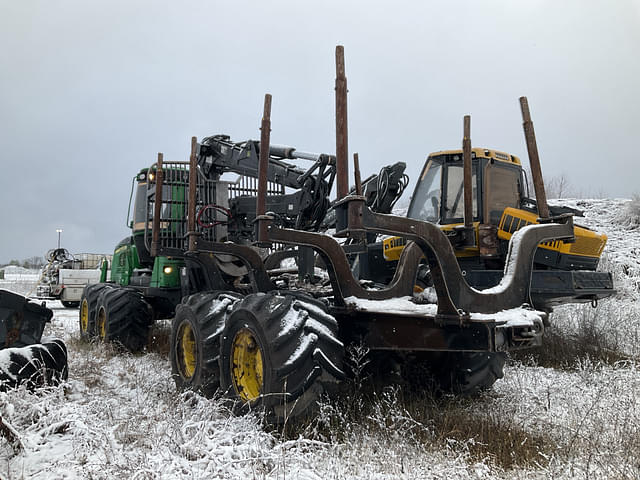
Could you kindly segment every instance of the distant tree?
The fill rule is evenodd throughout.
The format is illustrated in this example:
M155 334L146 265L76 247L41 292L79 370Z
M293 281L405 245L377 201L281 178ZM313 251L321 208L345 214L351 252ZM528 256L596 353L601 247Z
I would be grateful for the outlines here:
M21 263L24 268L33 269L41 268L44 264L44 258L40 256L33 256L26 259Z
M9 263L10 266L19 266L20 264L20 262L16 259L12 259Z
M561 198L568 195L570 190L570 183L565 174L563 173L559 175L552 177L549 179L544 181L545 185L545 190L548 198Z

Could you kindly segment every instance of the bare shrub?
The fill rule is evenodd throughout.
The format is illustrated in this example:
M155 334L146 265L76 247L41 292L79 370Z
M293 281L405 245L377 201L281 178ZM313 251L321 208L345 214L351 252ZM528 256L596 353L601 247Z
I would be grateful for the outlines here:
M640 226L640 194L634 194L631 200L626 204L624 209L618 217L618 221L623 225L627 226L634 229Z
M587 360L613 365L618 362L632 359L638 355L638 330L633 331L628 328L629 322L614 302L606 302L594 308L588 305L561 307L551 317L552 325L545 330L542 346L523 351L511 353L512 357L527 364L562 369L576 369L582 361Z
M545 192L547 197L556 199L565 197L570 194L571 187L570 183L568 179L564 173L544 180L545 188Z

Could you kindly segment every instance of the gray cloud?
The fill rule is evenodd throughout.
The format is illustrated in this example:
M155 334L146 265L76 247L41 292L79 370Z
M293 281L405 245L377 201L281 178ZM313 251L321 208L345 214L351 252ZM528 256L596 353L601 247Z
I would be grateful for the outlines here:
M636 135L635 118L640 106L636 85L640 74L640 9L638 1L434 2L304 2L294 1L258 2L47 1L3 2L0 20L0 153L3 167L0 179L1 222L0 261L42 254L57 242L56 228L63 228L62 243L72 251L108 252L127 232L125 225L131 177L141 168L152 163L159 150L171 159L187 157L190 137L226 133L238 140L257 137L264 92L273 93L272 141L312 151L334 152L334 46L345 45L349 90L349 147L359 152L364 176L398 159L407 162L409 175L415 179L428 152L461 145L463 115L471 113L473 145L502 149L526 158L517 98L523 94L529 97L545 176L566 175L577 195L629 196L640 189L633 158Z

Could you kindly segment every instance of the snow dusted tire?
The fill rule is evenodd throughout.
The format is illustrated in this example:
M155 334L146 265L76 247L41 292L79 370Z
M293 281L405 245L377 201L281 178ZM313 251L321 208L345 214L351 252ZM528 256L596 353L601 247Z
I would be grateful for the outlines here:
M67 365L67 350L63 341L58 339L52 339L40 344L36 344L18 348L9 348L0 350L0 392L24 384L30 389L46 385L55 385L66 379L68 374Z
M239 411L255 408L264 408L272 421L278 422L307 413L323 390L323 382L334 382L344 378L343 367L344 346L337 337L338 326L335 318L328 314L325 306L320 301L296 292L273 292L250 294L236 305L229 317L221 341L220 367L221 371L221 387L229 398L235 401Z
M466 396L472 396L490 388L498 379L502 378L506 355L500 352L453 352L446 355L442 367L437 375L441 388L456 394Z
M96 336L96 317L97 305L100 294L106 289L113 288L113 285L101 283L97 284L92 284L88 285L84 288L80 302L79 317L79 329L81 339L86 341L90 340Z
M113 342L121 344L124 348L132 352L139 352L147 345L149 331L152 321L150 307L139 292L128 288L114 288L103 290L98 299L96 319L96 328L98 337L104 342Z
M172 323L170 358L172 373L178 391L189 390L199 391L206 396L212 396L220 386L220 369L219 365L220 339L228 312L241 298L239 294L231 292L217 292L213 293L198 293L185 298L181 304L177 306L175 318Z

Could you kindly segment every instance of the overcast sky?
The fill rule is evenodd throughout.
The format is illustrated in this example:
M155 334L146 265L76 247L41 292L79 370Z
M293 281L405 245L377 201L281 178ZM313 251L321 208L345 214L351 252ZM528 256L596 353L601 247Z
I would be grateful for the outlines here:
M428 152L461 146L463 115L472 115L472 144L504 150L526 159L518 97L528 96L545 177L566 176L575 195L627 197L640 192L637 154L640 104L640 0L460 1L207 1L60 1L0 0L0 222L0 263L44 253L57 245L56 229L63 228L62 245L73 252L108 253L128 233L125 225L132 176L141 168L152 164L160 150L169 161L188 157L190 138L227 132L236 141L258 138L264 93L272 93L272 143L290 144L306 151L335 152L334 89L336 44L344 44L349 92L349 151L359 153L363 178L391 162L406 161L409 177L416 178Z

